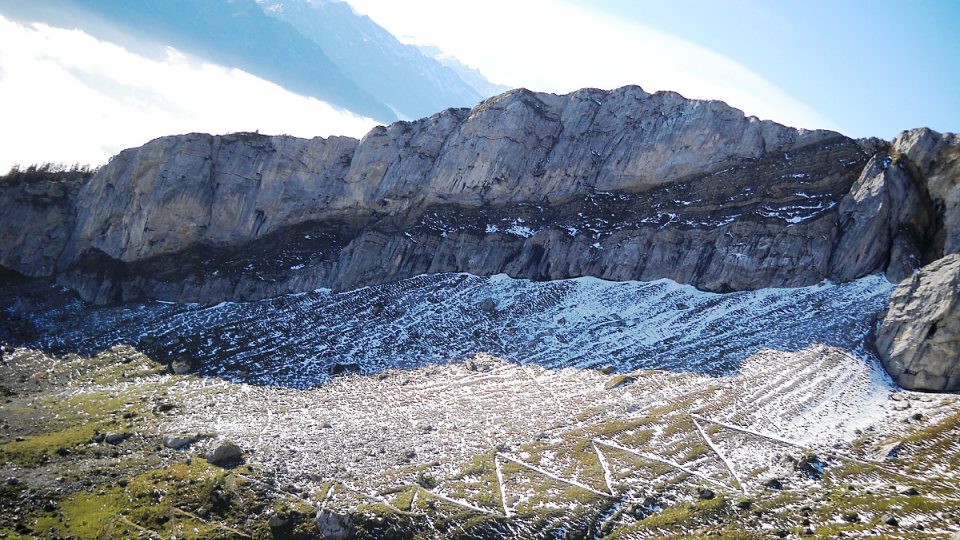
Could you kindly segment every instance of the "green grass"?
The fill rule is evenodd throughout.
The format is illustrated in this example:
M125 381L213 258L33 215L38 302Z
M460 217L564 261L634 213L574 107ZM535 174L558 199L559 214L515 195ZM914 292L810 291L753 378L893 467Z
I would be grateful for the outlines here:
M238 494L244 490L240 479L230 478L230 472L207 465L203 460L196 459L189 464L179 462L164 468L148 470L130 477L124 487L115 486L93 492L78 491L62 500L57 511L38 517L33 525L34 532L42 533L55 529L59 535L83 539L113 538L120 539L139 532L141 527L167 537L172 534L180 538L208 538L235 537L235 533L213 521L198 519L179 507L196 508L210 506L213 492L217 490ZM222 513L221 519L240 521L247 508L231 508L224 509L214 508L210 511Z
M90 443L94 430L102 428L101 424L86 424L71 427L55 432L42 434L26 438L22 441L12 441L0 445L0 461L12 462L24 467L35 467L49 460L57 457L57 452L66 450L72 453L85 451L85 444Z

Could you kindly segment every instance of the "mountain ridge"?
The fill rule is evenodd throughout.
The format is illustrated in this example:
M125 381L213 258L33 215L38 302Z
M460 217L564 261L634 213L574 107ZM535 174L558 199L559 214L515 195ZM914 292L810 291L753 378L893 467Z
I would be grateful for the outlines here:
M403 44L368 17L356 14L346 2L311 2L288 0L277 10L278 2L261 0L219 0L207 2L173 1L117 2L113 0L44 0L25 4L1 0L0 11L22 21L41 21L58 27L77 28L101 39L147 55L157 54L150 45L171 46L186 53L231 68L237 68L278 85L294 93L315 98L358 115L382 122L421 117L448 106L468 106L492 94L479 72L464 72L474 83L463 80L457 70L425 54L413 46Z
M814 285L825 280L844 282L879 272L895 283L958 248L958 137L923 129L905 132L892 143L851 139L833 132L800 130L753 118L721 102L688 100L673 92L646 93L637 85L609 90L586 89L561 96L514 89L469 109L448 109L424 119L376 127L360 140L342 137L301 139L253 134L168 136L120 153L82 185L4 184L0 189L12 205L1 219L5 232L0 238L0 265L30 276L51 277L96 304L150 298L191 302L256 299L323 288L346 290L427 274L457 272L545 280L590 276L619 281L669 279L717 292Z

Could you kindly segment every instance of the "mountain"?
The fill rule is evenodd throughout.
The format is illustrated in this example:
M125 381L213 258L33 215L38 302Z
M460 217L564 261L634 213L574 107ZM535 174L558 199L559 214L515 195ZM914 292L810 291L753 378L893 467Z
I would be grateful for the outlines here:
M237 67L295 92L335 104L359 114L380 120L392 120L396 118L392 110L375 97L361 88L338 68L320 46L300 34L287 24L266 16L253 0L212 1L196 2L191 0L118 2L111 0L73 0L76 6L116 24L142 37L166 44L222 65Z
M472 85L458 72L425 55L416 47L402 44L393 36L366 16L358 16L346 2L327 0L258 0L265 13L296 28L300 33L318 44L339 68L362 88L382 101L406 118L419 118L449 107L470 106L501 91L489 83L477 72L471 72L470 77L482 90Z
M89 301L104 303L149 298L191 302L256 299L325 287L346 290L444 271L545 280L590 276L621 281L669 279L717 292L814 285L825 280L844 282L881 272L894 282L910 278L918 268L957 250L957 137L924 130L908 131L891 143L853 140L833 132L799 130L752 118L720 102L689 100L670 92L647 93L635 86L609 91L587 89L561 96L516 89L469 109L449 109L425 119L376 128L360 141L342 137L302 139L251 134L171 136L122 152L86 182L5 182L0 190L10 209L4 214L0 264L25 275L54 277ZM929 360L893 371L902 383L931 390L957 387L956 362L931 365ZM953 328L930 321L910 323L913 336L925 328ZM951 329L935 339L953 339ZM924 378L909 377L928 368ZM887 344L885 358L897 347Z
M121 153L78 190L72 207L64 207L62 229L73 231L37 251L10 246L0 253L2 263L27 275L71 275L90 282L102 302L153 295L146 281L133 288L95 273L83 262L100 256L129 268L125 275L132 280L134 264L157 264L175 254L180 268L206 280L214 266L184 266L192 249L236 251L251 242L283 246L287 255L272 254L270 276L256 298L323 285L343 289L400 279L427 272L462 271L539 279L591 276L616 280L669 278L714 291L809 285L829 278L844 281L885 270L899 279L930 256L912 233L926 226L908 198L896 212L861 218L875 198L860 196L861 191L910 188L885 156L835 132L799 130L752 118L719 102L688 100L670 91L650 94L635 86L609 91L588 89L560 96L517 89L468 109L450 109L425 119L375 128L360 141L342 137L302 139L244 134L214 137L200 134L166 137ZM170 299L210 301L239 298L239 292L206 287L207 295L184 291ZM300 286L287 284L286 257L307 257L305 270L296 274ZM323 237L324 259L309 257ZM299 247L303 235L311 236L310 246ZM10 212L10 219L32 221Z
M375 128L363 137L300 138L252 133L171 135L122 152L98 170L33 167L0 177L0 471L0 534L82 538L179 537L324 538L631 538L812 536L947 537L960 510L960 397L960 136L916 128L888 141L797 129L756 119L724 104L629 87L555 95L515 89L475 105Z
M442 50L435 46L427 45L418 45L417 48L426 56L434 59L455 72L461 79L472 87L481 95L486 96L492 96L505 92L511 88L504 85L496 84L492 83L485 78L479 70L470 67L462 63L455 57L445 54Z
M220 65L238 68L299 94L309 96L381 122L425 116L443 108L469 106L503 90L489 83L477 71L459 66L454 70L411 46L404 45L367 17L358 15L344 2L305 0L212 0L208 1L178 0L167 1L149 0L124 1L110 0L44 0L28 3L0 0L0 12L25 20L40 20L56 26L80 28L96 37L136 49L149 42L171 47Z

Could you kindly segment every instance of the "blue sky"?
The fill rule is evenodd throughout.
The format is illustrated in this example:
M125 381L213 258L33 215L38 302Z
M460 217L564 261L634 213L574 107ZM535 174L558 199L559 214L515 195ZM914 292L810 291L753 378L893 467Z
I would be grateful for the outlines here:
M640 2L624 0L576 0L578 4L639 22L711 49L738 62L812 106L848 134L856 136L878 135L888 139L903 129L925 126L944 131L960 131L960 1L948 0L875 1L867 2L815 0L796 1L732 0L721 2L674 0L667 2Z
M960 0L871 1L683 0L347 0L355 8L407 43L431 44L483 72L492 82L561 94L584 87L613 88L634 83L649 91L674 90L690 98L722 100L748 114L798 127L832 129L854 137L877 136L891 140L902 130L925 126L941 131L960 132ZM0 173L15 163L54 161L100 164L125 147L137 146L157 136L195 131L219 133L256 130L307 137L337 135L360 137L378 123L229 66L222 66L158 43L155 54L142 54L139 48L97 39L81 30L11 20L0 13L0 118L19 129L0 132Z
M347 0L358 10L409 42L432 43L480 69L495 82L560 93L581 86L609 87L632 82L650 90L676 90L689 97L721 99L751 114L801 127L835 129L852 136L879 136L890 140L903 130L924 125L942 131L960 131L960 1L853 1L693 0L647 1L615 0L487 0L483 2L468 0Z

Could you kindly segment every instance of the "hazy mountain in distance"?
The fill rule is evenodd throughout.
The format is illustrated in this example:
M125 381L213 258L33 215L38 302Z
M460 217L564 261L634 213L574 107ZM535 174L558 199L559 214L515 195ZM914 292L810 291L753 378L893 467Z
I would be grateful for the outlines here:
M118 30L144 40L156 41L221 65L238 68L275 83L295 93L310 96L382 122L394 121L398 117L391 108L363 89L337 67L320 46L283 21L267 16L254 0L212 0L199 2L191 0L39 0L27 4L0 0L0 11L11 16L31 19L58 25L70 24L104 40L117 34L99 24L94 29L84 26L87 19L66 17L65 13L89 15L116 26Z
M457 106L471 106L486 98L504 91L506 87L491 84L477 72L461 66L445 64L424 53L415 46L404 44L368 17L359 15L345 2L330 0L257 0L266 14L288 23L308 38L316 42L339 69L365 90L389 105L402 116L413 118L427 116L445 108Z
M443 65L455 71L460 78L472 87L480 94L492 96L502 93L510 89L507 85L493 83L486 79L479 70L464 64L457 58L447 54L439 48L433 45L417 45L418 49L426 56L434 59Z

